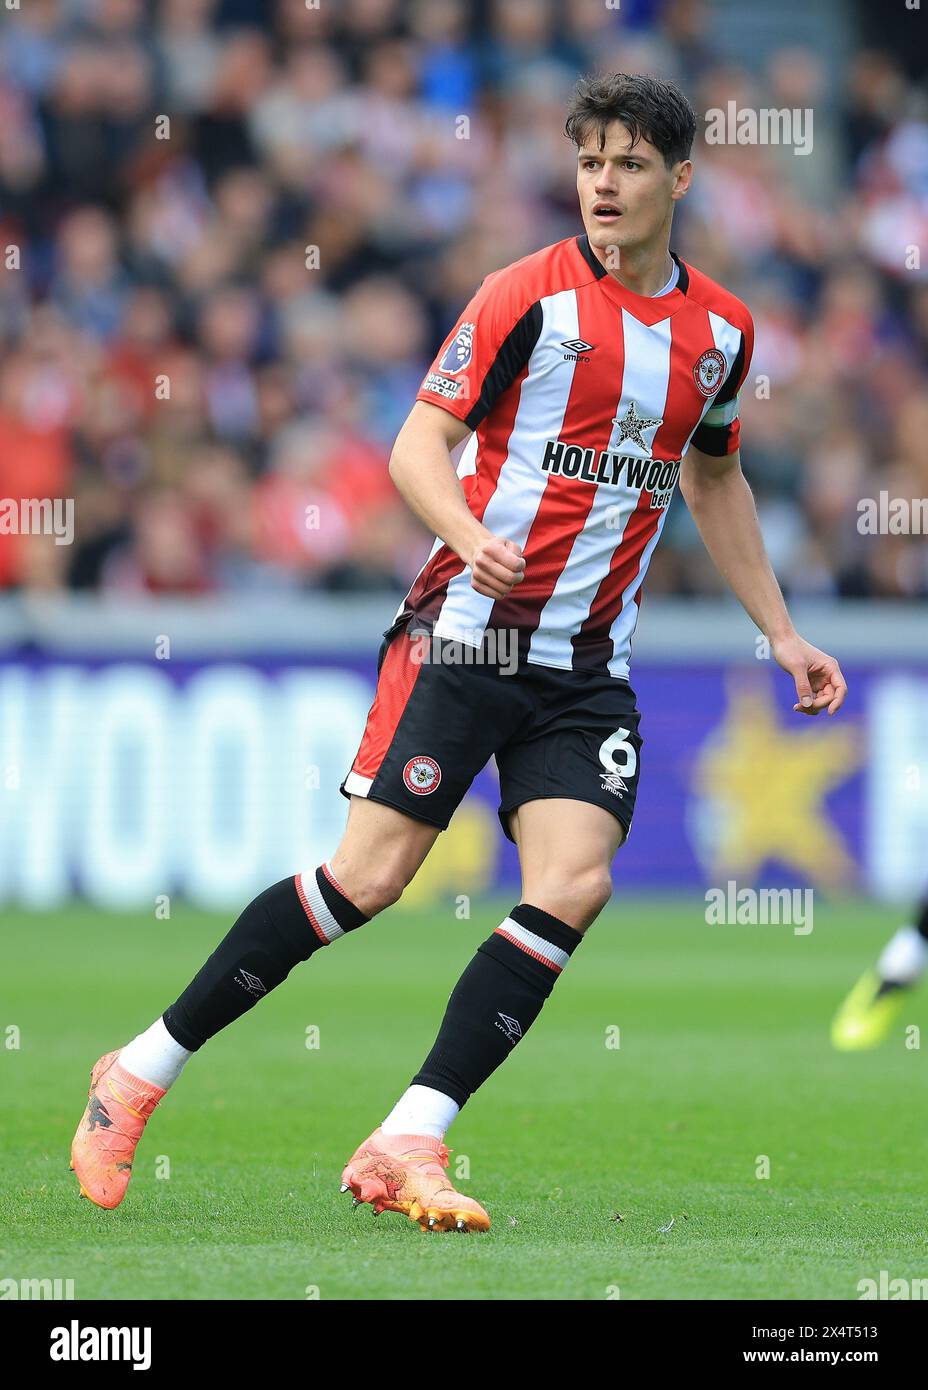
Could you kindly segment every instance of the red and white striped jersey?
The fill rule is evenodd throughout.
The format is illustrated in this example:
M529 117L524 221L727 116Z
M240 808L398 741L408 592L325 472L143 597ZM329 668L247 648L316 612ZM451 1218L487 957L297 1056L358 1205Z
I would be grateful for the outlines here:
M540 665L602 671L625 680L644 576L664 524L688 444L718 456L739 448L737 394L748 372L753 346L753 321L743 302L674 256L680 274L673 290L652 298L629 291L603 268L583 235L557 243L487 276L442 346L416 397L442 407L473 428L457 469L469 508L495 535L518 542L526 561L524 580L502 601L482 596L471 587L471 570L438 538L395 616L441 636L479 645L487 628L517 630L521 658Z

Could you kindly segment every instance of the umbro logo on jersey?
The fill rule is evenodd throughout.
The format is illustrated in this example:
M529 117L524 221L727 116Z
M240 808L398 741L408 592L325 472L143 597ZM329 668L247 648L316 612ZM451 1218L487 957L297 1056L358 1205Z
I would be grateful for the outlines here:
M513 1045L519 1041L523 1035L521 1026L518 1020L499 1011L498 1017L501 1022L495 1022L495 1026L499 1029L504 1032L507 1037Z
M585 354L595 350L595 345L590 344L579 338L562 341L561 346L566 349L563 360L583 362L589 361Z
M259 997L267 992L266 988L261 980L255 975L240 967L238 972L234 977L235 982L249 993L255 997Z

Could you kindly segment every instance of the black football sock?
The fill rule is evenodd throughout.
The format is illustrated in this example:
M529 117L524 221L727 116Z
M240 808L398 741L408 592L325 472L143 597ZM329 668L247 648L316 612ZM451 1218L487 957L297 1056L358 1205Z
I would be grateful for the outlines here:
M173 1038L185 1048L194 1051L223 1028L249 1010L287 977L293 967L327 944L369 920L342 893L327 864L316 869L281 881L264 891L245 908L229 932L178 999L163 1015L164 1025Z
M928 940L928 898L926 898L920 908L920 912L915 924L917 930L922 937Z
M502 1063L538 1015L560 973L583 936L551 914L528 904L520 904L481 946L452 992L436 1042L422 1067L411 1083L441 1091L461 1106Z

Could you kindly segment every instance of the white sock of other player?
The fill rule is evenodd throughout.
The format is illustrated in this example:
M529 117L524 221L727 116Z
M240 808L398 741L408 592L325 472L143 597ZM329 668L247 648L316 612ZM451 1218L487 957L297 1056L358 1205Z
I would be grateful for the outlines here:
M160 1017L146 1031L136 1037L121 1050L118 1061L130 1074L166 1090L172 1085L193 1053L182 1046L172 1037Z
M459 1106L455 1101L438 1090L419 1085L412 1085L406 1091L381 1125L382 1132L388 1135L428 1135L441 1140L459 1112Z
M884 949L877 963L877 971L882 981L903 985L913 985L920 977L928 965L928 943L915 927L910 925L899 929Z

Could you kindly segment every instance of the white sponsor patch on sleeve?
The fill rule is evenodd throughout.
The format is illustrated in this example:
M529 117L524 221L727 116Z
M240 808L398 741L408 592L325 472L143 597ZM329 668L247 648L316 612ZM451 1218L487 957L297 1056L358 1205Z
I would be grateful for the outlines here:
M462 383L453 381L435 372L430 372L426 377L422 385L422 390L428 391L448 399L458 399L462 394Z

